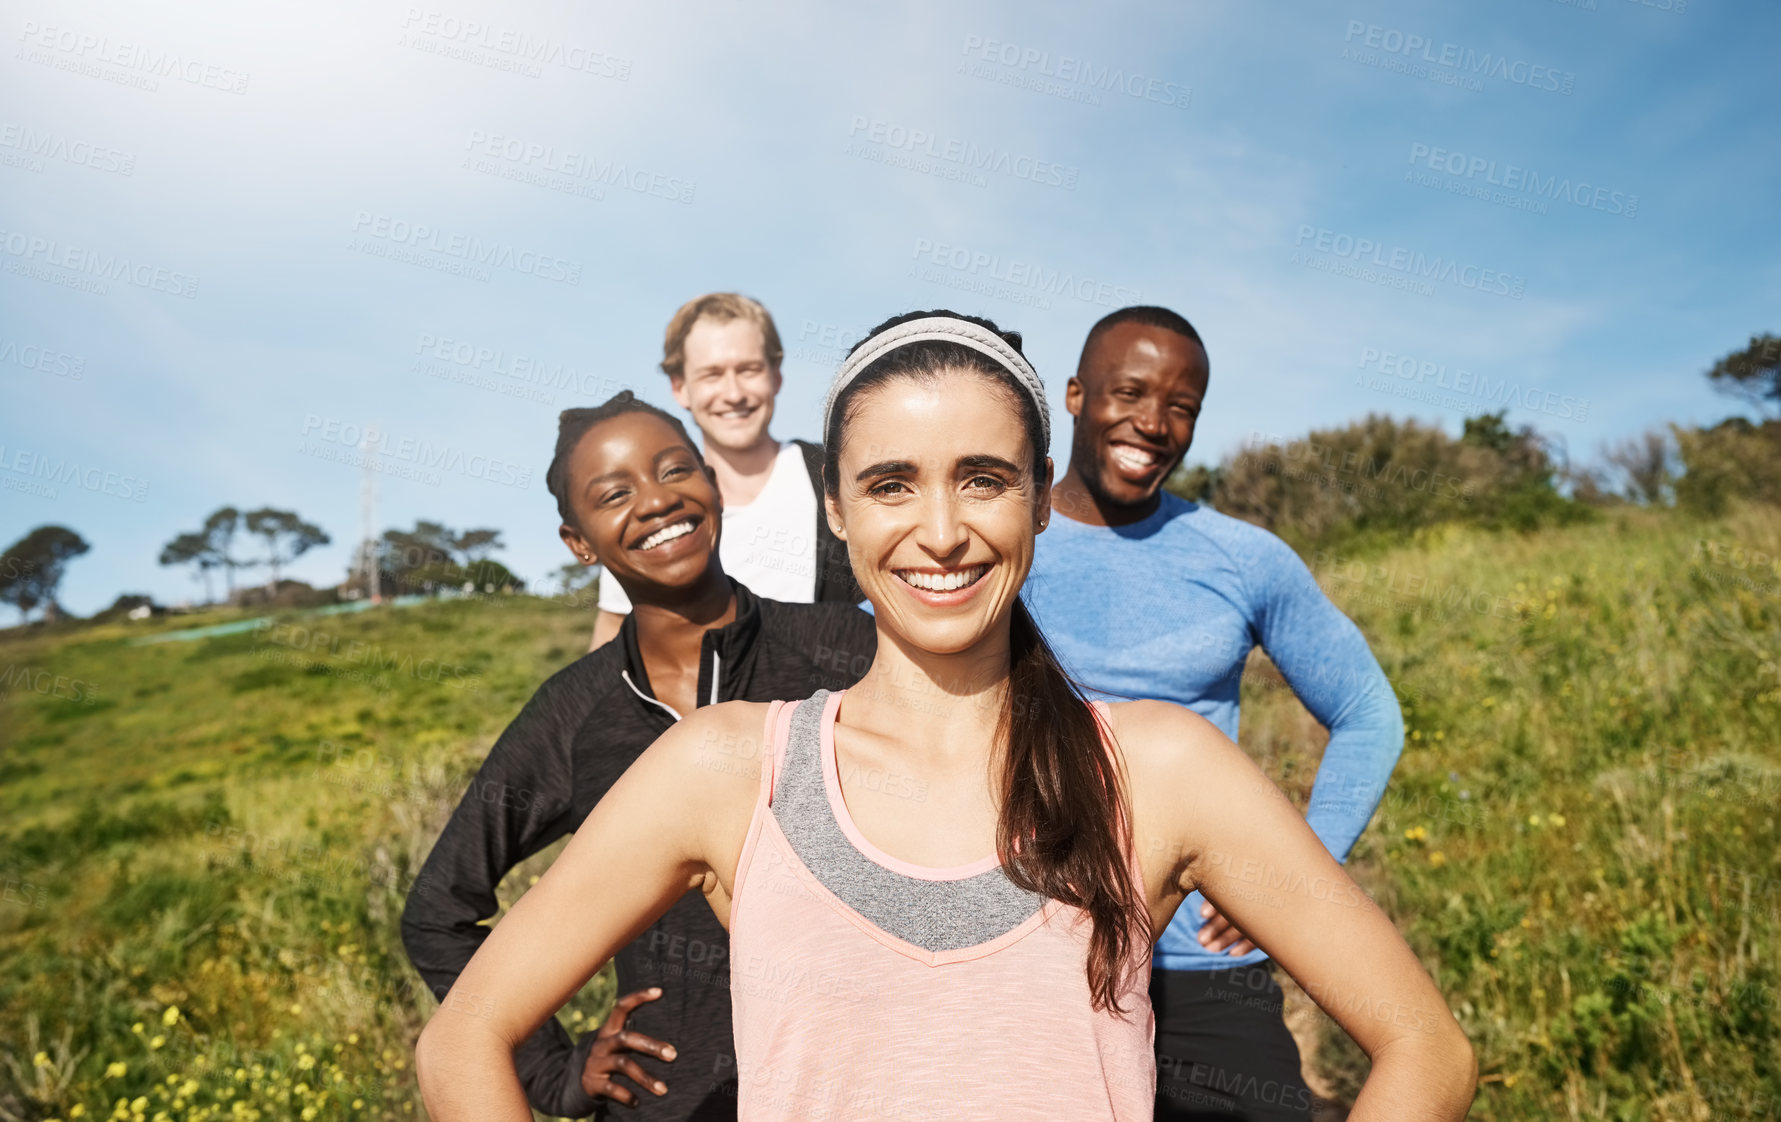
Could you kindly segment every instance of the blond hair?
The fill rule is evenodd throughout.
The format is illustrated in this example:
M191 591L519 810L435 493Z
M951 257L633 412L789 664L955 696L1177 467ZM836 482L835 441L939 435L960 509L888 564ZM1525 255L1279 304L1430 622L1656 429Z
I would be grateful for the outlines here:
M683 377L685 364L685 340L700 319L709 317L720 324L740 319L755 325L761 332L765 356L770 368L775 371L780 368L784 352L773 318L761 303L749 297L735 293L710 293L687 302L676 311L665 331L661 369L672 378Z

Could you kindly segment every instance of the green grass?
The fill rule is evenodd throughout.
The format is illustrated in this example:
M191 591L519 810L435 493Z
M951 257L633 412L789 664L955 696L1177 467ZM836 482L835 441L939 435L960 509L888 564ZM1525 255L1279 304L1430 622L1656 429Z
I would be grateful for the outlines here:
M1781 1108L1781 962L1777 958L1781 873L1774 822L1781 782L1781 606L1770 574L1716 562L1702 540L1781 557L1781 514L1755 508L1709 524L1659 512L1623 511L1597 524L1522 537L1449 529L1366 559L1323 558L1320 581L1366 632L1403 702L1409 741L1385 801L1349 865L1421 954L1477 1048L1483 1075L1475 1119L1772 1119ZM1323 737L1286 691L1266 688L1266 669L1246 682L1244 741L1303 800ZM1345 1098L1359 1085L1366 1058L1327 1020L1315 1066Z
M586 649L587 612L517 596L330 617L291 617L289 627L145 647L130 640L193 622L110 625L0 641L0 734L6 741L0 803L0 955L0 1118L109 1118L121 1099L125 1117L220 1118L240 1099L246 1118L422 1118L409 1066L413 1040L434 1002L406 962L397 927L406 889L482 754L540 682ZM502 887L506 904L547 865L560 843L513 872ZM571 1008L596 1024L611 996L605 974Z
M113 1117L222 1117L241 1099L244 1118L422 1118L410 1068L412 1042L433 1004L408 967L396 930L406 887L481 755L541 680L584 649L589 613L517 596L289 621L292 628L138 647L131 638L192 624L154 621L0 637L0 959L0 1118ZM1364 556L1315 559L1324 587L1362 625L1404 702L1410 743L1350 869L1406 932L1477 1046L1484 1078L1473 1117L1486 1120L1770 1118L1781 1108L1780 877L1774 818L1781 777L1781 579L1721 560L1734 548L1781 557L1781 513L1751 508L1705 524L1662 512L1616 511L1596 523L1517 536L1447 528ZM1314 775L1323 735L1259 657L1245 683L1244 745L1301 801ZM1303 1014L1318 1047L1309 1062L1324 1088L1351 1098L1367 1062L1332 1022ZM598 1021L611 995L604 976L575 1000L582 1025ZM554 847L508 877L507 903L549 862Z

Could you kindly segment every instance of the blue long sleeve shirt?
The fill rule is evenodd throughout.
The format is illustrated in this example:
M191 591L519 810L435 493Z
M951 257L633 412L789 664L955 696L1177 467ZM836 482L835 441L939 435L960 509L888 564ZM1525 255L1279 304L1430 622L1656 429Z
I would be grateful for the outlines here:
M1301 559L1282 540L1265 530L1164 492L1157 512L1140 522L1116 527L1094 527L1056 514L1037 540L1035 561L1021 596L1064 665L1094 696L1175 701L1205 717L1235 742L1239 730L1241 677L1249 651L1260 645L1312 715L1331 731L1306 811L1308 823L1338 861L1344 861L1378 805L1404 743L1402 716L1394 692L1357 627L1326 597ZM1217 970L1266 961L1260 950L1241 956L1208 952L1197 943L1203 897L1197 891L1183 904L1157 944L1156 969Z

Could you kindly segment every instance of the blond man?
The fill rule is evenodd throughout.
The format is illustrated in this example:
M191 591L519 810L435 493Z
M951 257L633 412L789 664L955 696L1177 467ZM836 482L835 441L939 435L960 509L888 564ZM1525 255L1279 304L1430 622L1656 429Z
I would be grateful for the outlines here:
M676 402L689 413L700 432L703 455L717 479L724 514L719 550L725 572L758 595L785 602L860 601L843 544L835 539L822 515L821 445L802 440L779 441L769 433L776 397L782 386L783 345L771 315L760 302L736 293L711 293L687 302L676 311L665 331L661 366ZM601 580L592 650L613 638L632 607L616 581Z

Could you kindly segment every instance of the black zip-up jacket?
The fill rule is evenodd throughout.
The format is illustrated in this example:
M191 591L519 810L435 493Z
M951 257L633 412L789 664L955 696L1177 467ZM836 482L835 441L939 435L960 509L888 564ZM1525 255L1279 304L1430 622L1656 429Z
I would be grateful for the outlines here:
M517 863L574 830L634 760L679 717L652 693L637 645L635 616L629 616L615 639L549 678L496 742L429 855L407 898L400 929L409 957L436 997L444 997L490 930L481 924L498 913L496 885ZM664 996L633 1011L626 1027L675 1045L678 1058L670 1064L638 1056L641 1066L670 1087L663 1098L636 1087L638 1106L622 1115L642 1122L735 1119L736 1089L729 983L728 936L699 892L690 892L615 958L618 994L660 985ZM702 705L724 700L790 700L852 685L870 664L877 644L873 619L845 603L789 604L759 597L732 580L738 601L735 621L704 634L697 695ZM563 1117L604 1116L611 1105L582 1091L579 1077L596 1038L592 1030L576 1042L554 1016L515 1049L516 1068L531 1104L544 1113Z
M824 448L822 444L793 439L801 453L817 502L816 524L814 541L816 570L815 600L819 602L838 601L856 604L865 598L853 572L845 543L836 538L828 524L824 508L824 489L822 475Z

